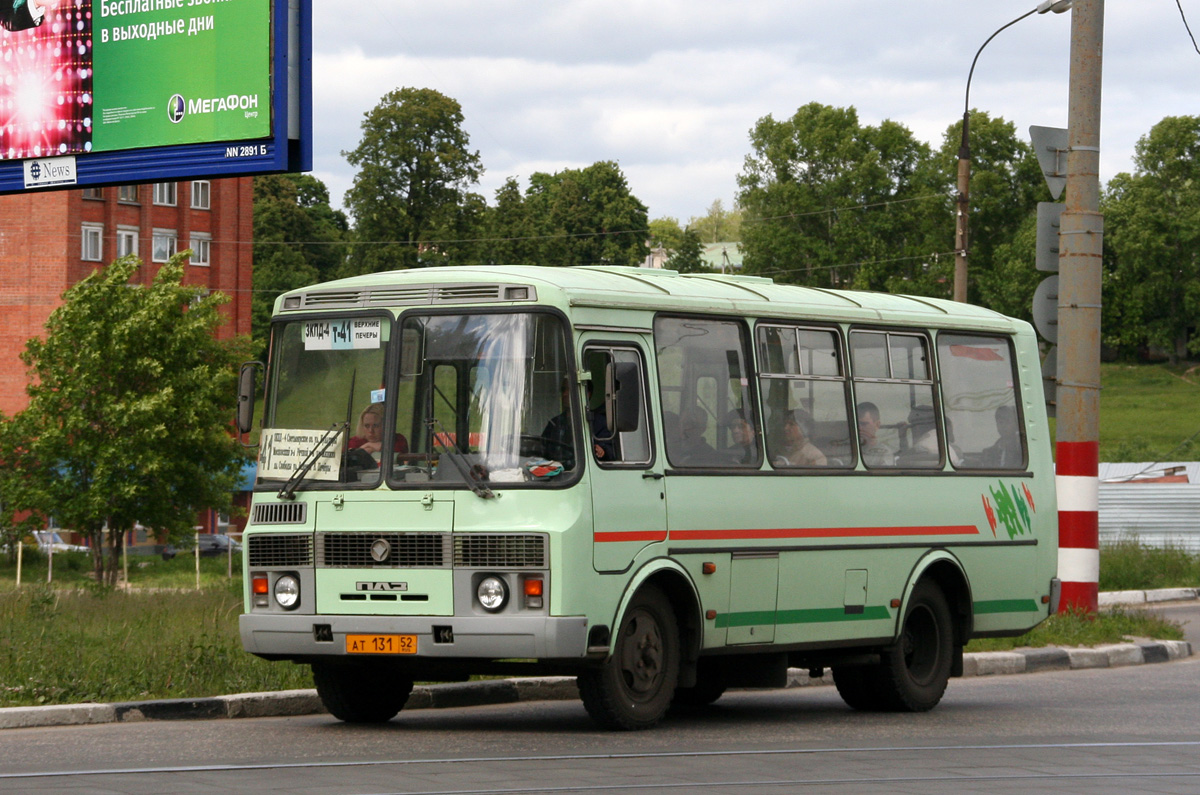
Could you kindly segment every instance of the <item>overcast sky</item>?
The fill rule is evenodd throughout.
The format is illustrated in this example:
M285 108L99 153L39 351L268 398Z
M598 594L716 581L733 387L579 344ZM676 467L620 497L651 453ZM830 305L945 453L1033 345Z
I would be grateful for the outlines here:
M968 71L976 51L995 30L1034 7L1037 0L673 0L364 0L354 3L314 0L314 174L326 184L337 207L356 173L340 154L357 146L363 115L394 87L434 88L460 102L471 141L487 170L476 189L494 204L494 191L512 175L526 188L530 173L583 167L599 160L617 160L635 196L648 205L651 218L701 216L716 198L732 207L752 125L766 114L784 120L809 101L856 108L862 125L891 118L936 148L948 126L961 117ZM1199 58L1175 0L1108 0L1105 11L1100 179L1131 170L1135 141L1166 115L1200 115ZM971 106L1012 121L1024 138L1030 125L1067 127L1070 12L1031 16L999 34L981 54L971 85ZM1200 0L1179 0L1194 32L1200 36Z

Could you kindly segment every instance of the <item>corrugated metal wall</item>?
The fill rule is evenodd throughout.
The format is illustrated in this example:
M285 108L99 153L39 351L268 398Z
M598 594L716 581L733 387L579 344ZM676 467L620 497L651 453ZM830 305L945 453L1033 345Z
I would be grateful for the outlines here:
M1172 546L1200 553L1200 462L1180 462L1169 464L1100 464L1099 507L1099 530L1101 546L1135 536L1139 542L1149 546ZM1189 477L1189 483L1136 483L1115 481L1114 478L1130 477L1147 469L1159 470L1173 466L1182 466Z

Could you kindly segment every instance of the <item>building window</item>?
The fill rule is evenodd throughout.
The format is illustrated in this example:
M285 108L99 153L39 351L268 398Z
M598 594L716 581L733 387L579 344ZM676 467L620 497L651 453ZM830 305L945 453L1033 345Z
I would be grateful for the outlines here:
M94 224L86 224L82 226L82 244L81 259L88 261L100 261L102 257L103 226Z
M138 186L134 185L123 185L118 187L118 201L128 203L138 203Z
M177 234L176 230L154 229L152 245L152 262L166 262L177 253Z
M211 182L204 180L199 180L191 182L192 190L191 207L195 209L202 209L206 210L210 209L210 204Z
M189 247L193 251L190 261L192 265L201 266L210 266L211 235L197 232L192 234Z
M131 227L118 227L117 236L117 256L121 257L138 254L138 232L137 228Z
M172 182L167 183L155 183L153 187L153 203L157 205L175 206L177 203L177 184Z
M103 192L102 188L84 188L82 192L82 196L84 199L97 200L103 200Z

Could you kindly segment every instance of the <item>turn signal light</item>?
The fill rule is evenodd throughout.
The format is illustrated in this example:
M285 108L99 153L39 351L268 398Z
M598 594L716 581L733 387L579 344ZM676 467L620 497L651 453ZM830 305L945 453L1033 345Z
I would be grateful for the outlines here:
M269 593L268 579L264 576L257 576L252 579L252 592L257 595L265 595Z
M525 598L525 607L533 609L540 609L543 605L543 580L540 578L528 578L523 581L523 590Z
M252 577L251 591L253 596L253 606L263 608L269 607L269 583L268 578L264 575Z

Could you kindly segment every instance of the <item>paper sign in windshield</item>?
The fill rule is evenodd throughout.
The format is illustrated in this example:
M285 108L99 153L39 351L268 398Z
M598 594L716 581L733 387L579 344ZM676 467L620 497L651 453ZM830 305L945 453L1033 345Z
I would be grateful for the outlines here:
M350 319L313 321L305 323L304 340L306 350L332 350L377 349L381 346L381 319Z
M335 437L306 474L306 478L318 480L338 480L345 435L340 431L289 429L268 429L263 432L258 468L258 477L265 479L286 479L292 476L314 449L324 441L327 433Z

